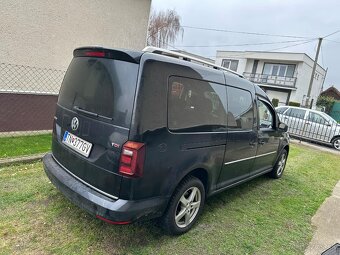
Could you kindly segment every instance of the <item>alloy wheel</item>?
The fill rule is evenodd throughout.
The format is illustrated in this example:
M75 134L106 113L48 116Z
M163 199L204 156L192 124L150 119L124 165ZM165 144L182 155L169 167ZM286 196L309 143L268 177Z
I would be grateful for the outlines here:
M337 138L335 141L334 139L333 146L336 150L340 150L340 138Z
M202 197L201 192L197 187L191 187L184 192L177 204L175 214L175 219L176 225L180 228L184 228L188 226L195 218L197 215L199 211Z
M278 163L277 175L280 176L282 174L285 167L286 161L286 153L283 153L281 156L281 157Z

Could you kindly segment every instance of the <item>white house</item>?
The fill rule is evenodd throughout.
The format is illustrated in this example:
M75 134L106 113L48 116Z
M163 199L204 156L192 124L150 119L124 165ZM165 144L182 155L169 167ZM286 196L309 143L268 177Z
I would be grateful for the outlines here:
M285 105L289 102L296 102L305 105L307 97L311 74L314 61L311 57L304 53L271 52L251 51L217 51L216 60L216 64L226 67L241 74L247 79L259 85L266 92L270 99L276 98L279 99L279 105ZM326 70L318 64L314 78L309 102L313 101L314 108L316 101L320 93L323 85L326 74Z

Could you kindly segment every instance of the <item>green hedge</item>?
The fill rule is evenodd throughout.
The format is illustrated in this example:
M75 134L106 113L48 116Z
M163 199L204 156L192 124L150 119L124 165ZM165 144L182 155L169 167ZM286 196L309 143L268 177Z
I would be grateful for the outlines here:
M300 103L291 101L287 104L290 106L294 106L299 107L302 105Z
M272 102L273 106L276 107L278 106L279 100L280 99L274 98L273 97Z

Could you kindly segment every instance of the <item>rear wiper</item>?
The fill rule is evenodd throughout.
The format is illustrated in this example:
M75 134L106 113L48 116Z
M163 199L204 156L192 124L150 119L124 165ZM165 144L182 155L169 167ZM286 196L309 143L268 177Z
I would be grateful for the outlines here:
M77 106L75 106L72 108L78 112L82 112L81 113L89 115L94 117L98 117L108 120L113 120L113 118L108 117L101 115L98 114L90 111L85 110Z

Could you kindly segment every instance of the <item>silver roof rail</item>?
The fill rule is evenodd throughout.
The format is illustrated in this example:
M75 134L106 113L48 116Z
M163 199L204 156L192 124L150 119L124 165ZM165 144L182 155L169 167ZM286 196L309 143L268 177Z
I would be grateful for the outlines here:
M160 54L168 56L174 57L188 61L190 61L198 63L211 67L215 69L222 70L232 73L240 77L245 78L240 74L224 67L220 66L217 65L201 59L185 54L169 50L151 46L148 46L143 49L144 52L148 52L153 53Z

